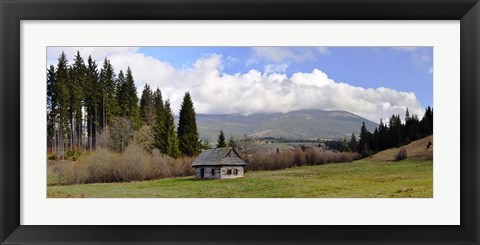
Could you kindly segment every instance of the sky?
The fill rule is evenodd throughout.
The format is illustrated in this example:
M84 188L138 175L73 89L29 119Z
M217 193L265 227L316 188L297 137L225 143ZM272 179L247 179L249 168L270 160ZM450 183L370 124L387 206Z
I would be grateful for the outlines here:
M66 53L69 64L73 63L74 56L78 50L86 62L89 55L97 62L99 69L105 58L109 59L117 73L131 67L139 96L145 84L149 84L152 89L160 88L164 99L169 99L174 113L178 114L181 102L185 92L190 92L197 113L243 113L286 112L303 109L345 110L378 123L381 118L386 121L392 114L404 115L406 109L422 118L425 107L433 105L433 47L428 47L47 47L47 66L57 64L57 60L62 51Z

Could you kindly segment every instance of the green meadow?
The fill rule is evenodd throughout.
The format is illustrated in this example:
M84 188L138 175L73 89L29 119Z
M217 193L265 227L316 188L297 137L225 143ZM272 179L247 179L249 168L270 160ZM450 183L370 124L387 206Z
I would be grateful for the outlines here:
M408 159L401 161L376 161L369 158L349 163L328 164L315 166L304 166L272 171L261 171L247 172L243 178L233 179L198 180L193 177L170 178L146 181L115 183L105 183L70 185L56 185L55 178L49 178L49 184L47 188L47 194L49 198L77 197L92 198L409 198L433 198L433 162L429 160Z

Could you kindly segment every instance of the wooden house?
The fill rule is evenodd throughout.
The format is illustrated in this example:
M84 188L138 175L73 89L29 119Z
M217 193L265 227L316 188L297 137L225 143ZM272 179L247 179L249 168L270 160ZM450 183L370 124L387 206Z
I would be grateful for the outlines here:
M203 179L233 178L243 177L245 163L234 149L230 147L220 148L206 150L202 152L192 164L195 169L195 174L196 178Z

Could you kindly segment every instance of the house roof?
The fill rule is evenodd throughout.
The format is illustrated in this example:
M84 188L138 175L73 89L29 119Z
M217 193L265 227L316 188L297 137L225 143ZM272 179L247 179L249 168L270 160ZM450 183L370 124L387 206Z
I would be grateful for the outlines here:
M226 165L233 166L243 166L247 164L242 160L238 154L234 149L230 147L225 148L219 148L206 150L202 152L192 164L192 167L199 166L222 166Z

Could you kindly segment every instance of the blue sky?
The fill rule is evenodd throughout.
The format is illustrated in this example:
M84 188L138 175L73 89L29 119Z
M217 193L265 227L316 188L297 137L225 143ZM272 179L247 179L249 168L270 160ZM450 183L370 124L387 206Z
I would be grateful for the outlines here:
M425 106L433 106L433 48L429 47L48 47L47 52L47 65L55 63L60 53L64 50L71 64L76 51L79 50L85 61L90 54L100 65L105 57L111 61L116 73L131 67L139 95L147 82L153 89L160 88L164 97L171 101L173 112L178 111L183 96L186 91L190 91L197 113L285 112L302 109L346 110L376 122L381 118L385 119L394 114L404 115L406 108L422 117Z

